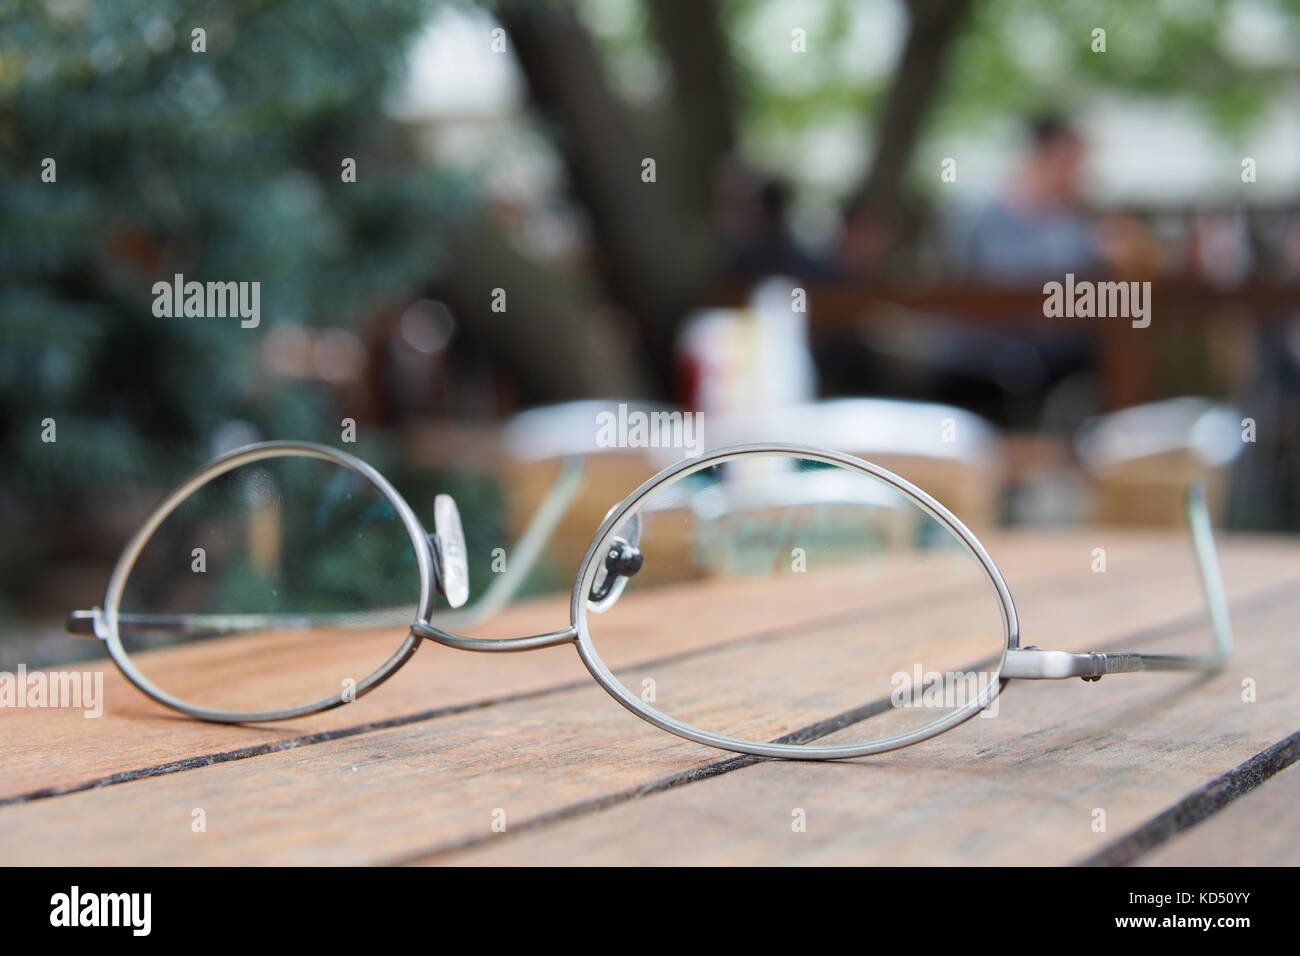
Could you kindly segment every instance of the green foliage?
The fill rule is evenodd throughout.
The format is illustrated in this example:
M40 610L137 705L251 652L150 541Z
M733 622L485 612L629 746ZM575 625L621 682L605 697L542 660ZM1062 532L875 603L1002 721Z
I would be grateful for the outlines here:
M978 4L951 64L949 92L936 121L957 124L983 124L1001 116L1080 107L1096 96L1108 94L1188 101L1201 110L1224 135L1239 132L1277 92L1279 81L1296 73L1300 57L1281 64L1254 57L1228 42L1234 10L1245 5L1226 0L1184 0L1177 2L1118 0L1069 0L1045 5L1035 0L992 0ZM1295 35L1300 31L1300 12L1291 0L1264 0L1253 5ZM1093 30L1105 29L1105 52L1093 51Z
M163 481L203 456L214 430L230 420L246 421L275 437L337 436L322 393L308 385L268 387L259 349L270 326L283 319L314 325L355 324L382 302L408 295L436 261L440 226L459 209L461 190L415 161L398 128L383 116L383 99L403 69L406 49L428 10L404 0L302 2L169 0L23 2L0 16L0 153L5 187L0 198L0 454L5 461L0 494L10 505L75 504L103 485L132 480ZM260 281L262 324L245 330L237 320L154 317L152 285L179 272L192 281ZM56 419L58 443L41 443L40 422ZM357 183L340 181L343 158L357 160ZM41 182L44 158L57 162L57 182ZM206 30L206 52L192 50L194 29Z
M1300 6L1295 0L1059 0L977 0L947 61L943 91L926 123L932 137L1012 123L1038 111L1081 111L1108 96L1192 105L1224 139L1240 136L1300 73ZM742 138L760 163L798 179L805 174L797 159L820 131L861 131L861 164L869 162L873 140L888 133L872 126L893 79L901 46L876 43L874 31L907 33L906 4L899 0L824 0L815 3L773 4L758 0L729 0L724 4L743 111ZM1273 23L1279 36L1292 38L1289 55L1284 40L1269 51L1253 50L1251 37L1268 26ZM806 31L808 53L790 52L792 28ZM1106 53L1092 52L1093 29L1106 30ZM856 186L847 178L836 186L842 197ZM1248 19L1254 32L1237 30ZM927 164L924 184L934 184Z

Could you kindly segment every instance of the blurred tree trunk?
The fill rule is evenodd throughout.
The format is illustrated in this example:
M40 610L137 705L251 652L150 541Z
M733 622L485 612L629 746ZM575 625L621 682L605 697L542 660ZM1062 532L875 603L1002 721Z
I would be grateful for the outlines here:
M720 260L711 215L715 187L726 158L735 147L737 103L724 29L717 2L646 0L654 35L672 72L670 112L661 124L635 112L609 86L597 48L569 3L507 4L497 10L528 85L532 102L546 122L563 158L573 196L588 215L596 268L611 300L635 325L635 343L652 392L670 395L675 332L688 311L708 295L719 278ZM926 118L941 92L945 65L974 0L909 0L910 23L902 55L878 125L877 148L869 171L854 194L854 214L891 218L901 210L903 180ZM642 181L642 162L649 157L656 161L656 183ZM606 337L614 339L616 326L606 326Z
M651 382L660 395L670 392L675 332L682 315L709 290L717 268L709 223L692 199L700 196L699 174L667 140L653 135L651 125L635 115L609 89L597 49L568 4L513 4L502 7L498 14L508 30L536 108L553 125L553 133L566 165L574 195L589 215L597 267L611 298L635 321ZM656 182L643 182L643 160L655 160Z
M555 269L545 267L521 255L501 232L484 219L474 223L451 240L451 260L434 290L458 316L473 316L464 331L507 365L533 399L544 402L591 397L643 397L651 391L626 335L620 335L617 324L593 289ZM492 307L496 289L505 290L505 310L495 312Z
M972 6L972 0L909 0L910 23L906 42L883 110L877 123L876 151L870 167L851 204L855 215L889 220L901 210L907 168L929 113L942 89L946 66L954 42L958 39Z
M654 33L672 70L672 111L677 145L684 167L685 200L690 204L689 214L707 220L714 204L715 187L722 165L735 146L737 105L728 46L717 2L693 0L647 0Z

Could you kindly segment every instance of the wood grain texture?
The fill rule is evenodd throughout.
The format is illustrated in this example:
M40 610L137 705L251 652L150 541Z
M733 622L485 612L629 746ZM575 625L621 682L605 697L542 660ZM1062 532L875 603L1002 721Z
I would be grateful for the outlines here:
M1142 866L1300 866L1300 765L1292 764L1208 818L1197 823L1141 857L1138 861Z
M426 643L391 680L349 706L300 720L257 726L225 726L194 721L152 702L129 684L108 659L76 665L76 669L104 674L105 716L86 720L78 710L0 709L0 803L28 794L82 787L111 776L293 747L318 737L429 717L568 684L584 685L592 679L570 648L560 648L506 656L470 654ZM1165 556L1179 556L1187 543L1109 530L1104 533L1054 535L1047 539L1011 534L989 541L994 556L1005 555L1005 572L1030 587L1041 578L1074 579L1095 545L1108 547L1116 574L1130 574ZM550 630L568 623L568 595L513 607L473 633L482 638L498 638ZM847 596L868 611L888 602L944 592L941 584L907 576L870 594ZM334 674L324 680L310 673L322 660L313 656L282 677L287 682L302 681L313 687L336 686ZM733 608L718 602L715 638L723 641L745 622ZM181 652L162 652L178 659L193 655L193 672L202 675L206 645L192 645ZM383 647L390 650L397 642L385 636Z
M824 862L1055 863L1084 859L1293 731L1300 695L1292 623L1300 606L1300 547L1258 538L1225 543L1222 559L1237 622L1239 653L1219 676L1118 675L1099 682L1012 682L994 719L975 718L948 734L904 751L830 765L751 760L698 747L634 719L593 683L570 647L499 657L425 647L394 681L345 709L272 729L203 725L170 716L120 687L99 721L56 710L0 713L5 792L14 796L97 781L109 785L0 806L0 858L10 863L161 863ZM1060 536L1014 536L990 544L1018 600L1026 643L1071 649L1189 650L1205 642L1203 612L1184 538L1096 531ZM742 639L781 612L779 603L722 616L708 633ZM905 626L909 615L935 612L890 592L874 610ZM108 775L160 766L167 772L113 784ZM1087 570L1093 547L1108 548L1107 574ZM1243 675L1259 680L1257 703L1239 700ZM1106 832L1093 832L1092 810L1106 810ZM807 814L807 833L790 828L796 808ZM206 814L206 833L191 829L196 808Z
M1280 674L1278 661L1291 647L1290 625L1300 608L1288 585L1250 608L1239 602L1234 610L1252 638L1231 668L1211 679L1153 674L1108 678L1093 686L1077 681L1012 683L996 719L977 719L925 744L867 760L812 765L761 761L686 787L676 788L539 828L476 841L457 852L433 853L420 862L459 864L541 864L574 861L596 864L1062 864L1080 861L1274 742L1300 715L1300 693L1294 680L1281 680L1255 705L1240 701L1241 675ZM1156 642L1172 649L1192 639L1190 627ZM806 832L792 829L796 810L806 818ZM1093 830L1097 810L1105 812L1105 831ZM1287 671L1295 677L1294 653Z

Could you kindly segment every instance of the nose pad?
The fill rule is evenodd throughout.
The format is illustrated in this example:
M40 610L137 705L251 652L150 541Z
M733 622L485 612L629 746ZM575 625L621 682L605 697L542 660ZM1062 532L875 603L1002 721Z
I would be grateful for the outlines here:
M451 495L437 494L434 504L434 522L435 532L429 536L433 551L436 588L452 608L459 608L466 603L469 593L469 577L466 548L463 529L457 505Z
M641 515L635 514L624 526L624 535L614 537L607 548L601 565L597 571L589 593L588 609L596 613L604 613L616 603L631 576L635 575L642 567L644 558L639 546L641 535Z

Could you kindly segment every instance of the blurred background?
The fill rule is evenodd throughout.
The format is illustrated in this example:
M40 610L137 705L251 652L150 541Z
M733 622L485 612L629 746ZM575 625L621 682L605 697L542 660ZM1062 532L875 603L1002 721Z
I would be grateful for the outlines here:
M567 454L591 455L582 495L524 593L566 587L605 509L673 456L597 448L595 414L615 406L703 411L705 440L807 440L874 458L928 489L976 530L1089 521L1175 526L1186 480L1208 475L1217 516L1234 530L1300 531L1300 1L1034 2L1027 0L589 0L491 3L300 0L11 2L0 15L0 164L0 668L48 663L97 650L60 636L66 611L99 603L113 560L139 520L175 482L216 453L256 440L291 437L340 445L344 418L356 421L354 452L382 469L426 519L436 492L455 494L467 526L475 581L490 577L490 549L511 547ZM1119 319L1043 317L1043 284L1067 276L1152 282L1150 327ZM180 273L190 280L261 282L261 320L155 317L153 285Z

